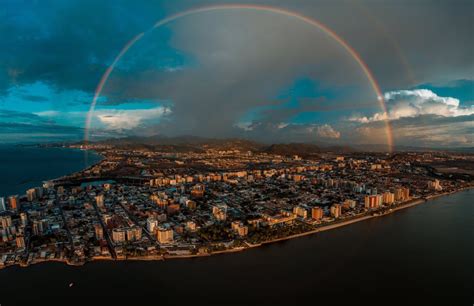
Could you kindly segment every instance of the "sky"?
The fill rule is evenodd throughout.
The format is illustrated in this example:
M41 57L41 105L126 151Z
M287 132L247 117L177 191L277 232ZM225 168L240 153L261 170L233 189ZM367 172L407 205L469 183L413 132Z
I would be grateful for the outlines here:
M97 98L97 104L91 116L90 139L95 140L111 137L164 135L168 136L189 135L220 138L235 137L267 142L305 142L341 145L388 144L387 121L391 125L394 146L449 147L473 147L474 133L474 2L466 0L441 1L419 0L376 0L212 1L194 1L0 0L0 143L74 141L83 139L87 115L100 80L124 46L140 33L144 33L117 62ZM158 21L178 13L202 7L235 4L262 5L303 15L324 25L354 50L373 75L386 106L380 106L380 98L363 68L346 48L325 30L294 17L265 10L239 9L210 10L188 15L154 28Z

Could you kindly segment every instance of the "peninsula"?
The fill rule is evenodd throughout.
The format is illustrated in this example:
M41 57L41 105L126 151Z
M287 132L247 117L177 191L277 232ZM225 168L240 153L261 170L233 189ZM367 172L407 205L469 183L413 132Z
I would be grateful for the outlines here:
M0 199L0 267L18 264L23 266L46 261L62 261L72 265L81 265L92 260L160 260L174 258L192 257L239 251L269 243L303 236L380 216L427 201L431 198L473 187L474 157L469 153L427 152L370 153L336 147L323 149L309 144L284 144L267 146L244 140L205 140L199 139L168 142L161 140L159 144L146 142L141 139L141 143L122 141L108 141L89 144L67 144L66 147L83 149L85 156L92 149L104 157L100 162L82 171L46 182L41 186L27 190L24 195L13 195Z

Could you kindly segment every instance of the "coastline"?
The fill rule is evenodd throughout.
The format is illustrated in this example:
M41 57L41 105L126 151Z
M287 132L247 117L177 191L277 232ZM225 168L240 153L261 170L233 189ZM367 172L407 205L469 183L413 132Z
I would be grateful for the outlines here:
M27 173L25 176L14 175L11 179L14 181L7 184L5 180L0 187L0 197L7 197L11 195L24 195L27 189L41 186L46 182L51 182L83 172L97 165L105 159L105 156L96 150L86 150L78 148L74 148L58 146L51 146L10 144L0 146L0 153L6 152L8 155L15 154L14 156L18 156L16 152L12 153L20 148L20 156L24 156L28 151L24 150L36 150L28 154L34 154L43 157L41 154L53 154L53 157L48 157L43 163L48 165L39 169L34 167L35 175L30 175L27 172L32 170L23 166L15 173ZM59 154L69 156L74 155L74 160L66 158L66 162L56 165L54 158ZM11 160L10 159L0 167L6 174L13 170L8 169ZM50 172L49 161L55 166L52 168L57 170ZM19 161L13 160L14 164ZM88 157L85 157L86 153Z
M376 214L376 210L372 214L352 218L348 220L342 220L321 226L313 230L284 237L276 238L256 244L251 244L245 241L246 247L239 247L223 250L205 253L176 255L155 255L139 257L128 257L115 259L111 257L101 257L103 256L94 257L84 262L71 262L67 259L60 259L56 258L52 259L44 259L36 260L32 262L23 264L16 264L0 266L0 270L17 265L25 268L31 265L49 262L62 262L71 266L81 266L90 262L105 261L160 261L174 259L186 259L202 257L207 257L221 254L234 253L256 248L262 246L311 235L322 232L346 226L374 218L386 216L398 211L419 205L430 201L439 198L470 190L474 188L474 186L468 186L456 190L428 196L421 198L413 199L403 203L381 214Z
M319 224L309 231L271 239L254 244L252 244L247 241L243 240L244 246L233 247L228 249L198 253L196 254L186 253L176 254L179 252L168 254L158 254L143 256L135 256L115 258L106 256L95 256L82 261L72 261L67 258L40 258L34 259L29 262L25 262L7 263L0 265L0 270L15 265L23 267L40 263L51 262L62 262L68 265L75 266L81 266L90 262L97 261L156 261L172 259L183 259L201 257L206 257L214 255L239 252L261 246L306 236L334 229L373 218L383 216L439 198L472 189L472 185L450 191L434 194L419 198L412 199L402 203L396 204L397 206L387 207L383 210L368 211L360 214ZM82 151L87 157L91 152L101 158L95 163L81 170L61 177L48 180L52 182L71 175L84 171L94 166L104 160L105 156L95 150L75 148L70 148L60 147L67 150Z
M352 219L344 221L340 221L333 224L328 224L317 228L313 230L301 233L269 240L256 244L251 244L246 242L247 247L242 247L203 254L164 256L164 259L179 259L200 257L217 255L220 254L233 253L243 251L249 249L284 241L298 238L315 234L319 232L322 232L334 229L374 218L381 217L391 214L397 211L405 209L422 204L434 199L473 189L474 186L469 186L457 190L434 195L423 198L415 199L410 200L393 208L389 211L380 215L370 215L352 218Z

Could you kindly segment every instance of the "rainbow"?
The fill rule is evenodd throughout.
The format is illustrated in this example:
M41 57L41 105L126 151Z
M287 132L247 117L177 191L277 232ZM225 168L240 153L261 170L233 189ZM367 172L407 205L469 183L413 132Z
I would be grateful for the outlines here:
M262 11L291 17L317 28L321 30L333 39L348 52L361 68L366 76L377 97L377 100L382 110L386 113L387 111L385 102L379 85L365 62L361 58L359 54L341 37L328 27L318 21L295 12L280 8L268 6L247 4L225 4L219 5L201 7L181 12L163 19L154 24L151 30L157 28L175 20L187 16L211 11L230 10L245 10ZM124 46L111 64L102 76L96 90L86 118L84 137L84 142L87 143L89 139L89 135L92 117L99 97L111 73L120 59L124 56L131 47L145 35L144 31L134 37ZM393 139L391 126L389 120L385 119L385 126L387 141L389 152L393 152Z

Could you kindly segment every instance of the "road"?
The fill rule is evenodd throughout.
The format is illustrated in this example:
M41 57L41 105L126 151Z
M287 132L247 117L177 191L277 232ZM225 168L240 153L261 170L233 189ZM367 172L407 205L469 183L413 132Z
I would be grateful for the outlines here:
M100 211L99 210L95 201L92 201L93 206L95 210L97 217L102 227L105 239L106 239L110 253L114 259L117 259L117 256L115 251L113 242L112 241L105 225L103 222Z

